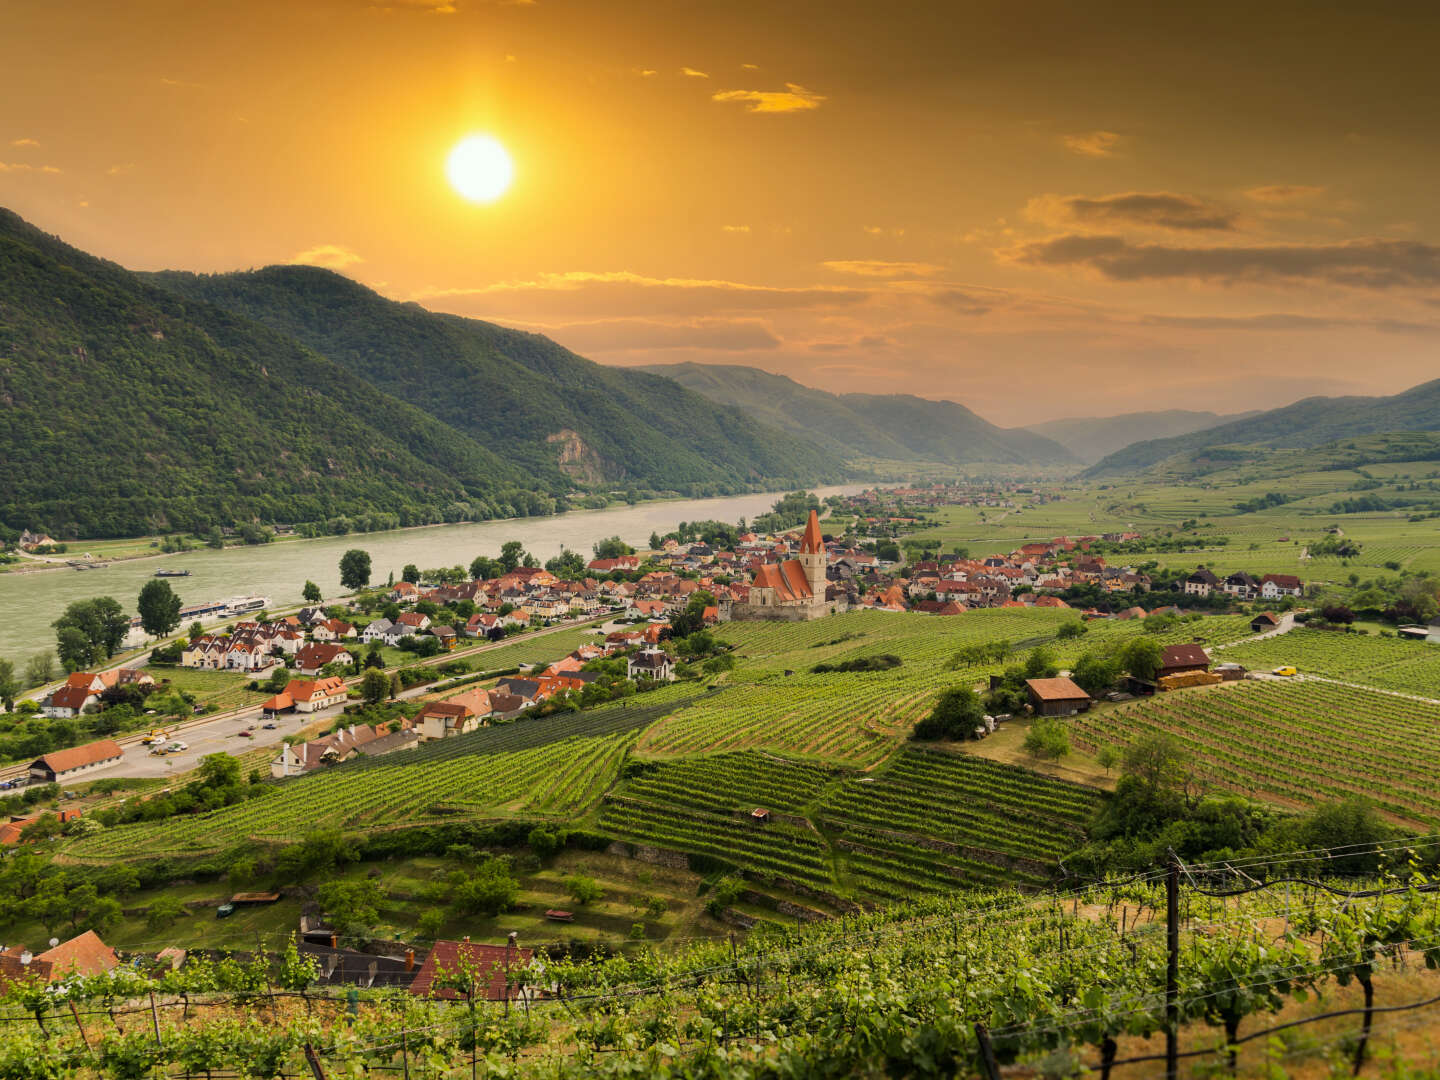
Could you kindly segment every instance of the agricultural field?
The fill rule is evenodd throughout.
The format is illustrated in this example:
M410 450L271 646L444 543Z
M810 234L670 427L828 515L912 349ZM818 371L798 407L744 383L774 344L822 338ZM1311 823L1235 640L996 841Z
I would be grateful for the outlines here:
M150 669L158 683L168 682L173 689L192 694L198 706L208 706L221 711L256 704L267 699L269 694L247 690L247 685L254 677L249 673L203 670L176 666Z
M1006 884L1039 887L1054 879L1059 857L1083 843L1083 830L1100 796L1093 790L969 756L906 748L876 776L862 776L851 770L833 770L750 750L641 766L604 804L598 821L603 831L630 840L700 857L700 865L729 864L764 884L850 894L872 901L913 892L937 892L967 886ZM756 807L771 811L771 821L760 825L749 816Z
M721 627L720 636L736 645L737 667L726 678L724 693L660 721L644 733L636 749L641 756L677 756L714 751L756 748L861 768L874 767L905 740L916 720L928 711L937 692L952 686L977 684L1004 663L952 668L948 665L959 649L978 643L1007 639L1017 651L1042 644L1052 647L1058 662L1067 663L1088 648L1144 632L1139 621L1096 621L1081 638L1055 642L1057 629L1078 619L1075 612L1063 609L987 609L950 617L868 611L852 612L809 623L732 623ZM1155 638L1160 644L1196 640L1210 645L1249 636L1248 620L1237 615L1185 621ZM885 653L901 657L902 667L876 672L815 674L813 666Z
M1359 794L1373 800L1379 809L1408 828L1440 825L1440 793L1434 786L1433 763L1440 751L1440 703L1430 704L1386 693L1306 681L1247 681L1161 695L1113 707L1101 707L1067 721L1073 738L1084 748L1123 747L1144 734L1169 733L1190 752L1190 765L1197 779L1210 786L1298 809Z
M1288 633L1272 638L1239 644L1225 649L1219 656L1262 671L1282 665L1294 665L1304 674L1315 675L1433 698L1440 699L1440 648L1433 644L1410 641L1402 638L1343 633L1298 627Z
M589 808L613 781L638 729L683 701L682 691L697 692L681 686L591 711L499 725L383 757L359 760L266 787L264 795L210 814L179 817L160 822L128 825L76 841L65 849L68 856L81 861L208 854L245 842L293 843L314 829L389 828L445 820L507 817L569 818Z

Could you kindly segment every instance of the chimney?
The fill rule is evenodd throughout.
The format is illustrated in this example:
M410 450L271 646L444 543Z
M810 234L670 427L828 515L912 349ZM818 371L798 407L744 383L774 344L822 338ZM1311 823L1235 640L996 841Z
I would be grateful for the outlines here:
M506 964L507 970L514 959L517 948L517 941L518 935L516 931L511 931L508 936L506 950Z
M405 970L409 971L413 969L415 961L415 954L413 948L407 948L405 955Z
M330 936L330 945L333 949L338 947L338 935L332 932Z

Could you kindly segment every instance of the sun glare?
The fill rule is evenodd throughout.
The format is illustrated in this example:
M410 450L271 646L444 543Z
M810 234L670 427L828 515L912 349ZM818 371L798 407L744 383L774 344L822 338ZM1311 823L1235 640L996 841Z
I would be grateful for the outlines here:
M446 167L447 176L453 188L463 197L473 202L482 203L492 202L504 194L512 182L514 171L512 160L502 144L490 135L471 135L458 142L449 154Z

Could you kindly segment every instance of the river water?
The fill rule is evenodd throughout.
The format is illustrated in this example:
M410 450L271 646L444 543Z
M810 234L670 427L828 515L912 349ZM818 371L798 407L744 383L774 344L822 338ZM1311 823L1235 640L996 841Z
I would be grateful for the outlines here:
M0 574L0 658L15 660L17 670L31 653L54 646L51 624L72 601L103 595L113 596L132 616L140 589L160 567L189 570L191 576L168 579L186 605L242 595L262 595L276 606L300 604L304 581L313 579L327 599L340 593L338 562L344 551L355 546L372 554L372 582L384 582L392 571L398 581L403 565L414 562L421 569L468 564L476 555L498 556L502 543L517 539L542 562L568 547L590 559L594 542L616 534L633 546L645 547L652 532L667 533L682 521L751 519L770 510L778 496L773 493L720 498L646 503L596 511L575 511L558 516L442 526L213 550L208 549L113 563L101 570L78 571L68 568L40 572ZM863 484L816 489L820 496L859 492Z

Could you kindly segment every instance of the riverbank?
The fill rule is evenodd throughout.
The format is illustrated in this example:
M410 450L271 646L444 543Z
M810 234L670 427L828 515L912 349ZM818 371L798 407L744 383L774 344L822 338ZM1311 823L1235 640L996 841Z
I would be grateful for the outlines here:
M268 596L273 610L300 604L305 581L314 581L328 600L341 594L338 559L349 548L362 548L372 555L372 581L383 583L392 572L398 581L404 565L412 563L424 569L468 564L478 555L497 557L504 542L517 540L542 562L567 548L589 557L595 542L617 534L633 546L645 547L652 532L668 533L682 521L751 519L770 510L780 493L770 492L697 500L654 500L598 510L573 510L561 515L460 524L418 526L402 529L334 537L283 539L271 543L173 553L147 552L140 557L110 560L105 571L8 573L0 576L0 608L8 616L0 622L0 657L20 663L37 651L54 648L52 624L72 601L103 595L113 596L131 614L141 587L152 578L157 558L164 556L164 566L189 570L190 576L167 579L186 605L241 595ZM859 492L867 485L857 483L816 489L820 496Z

